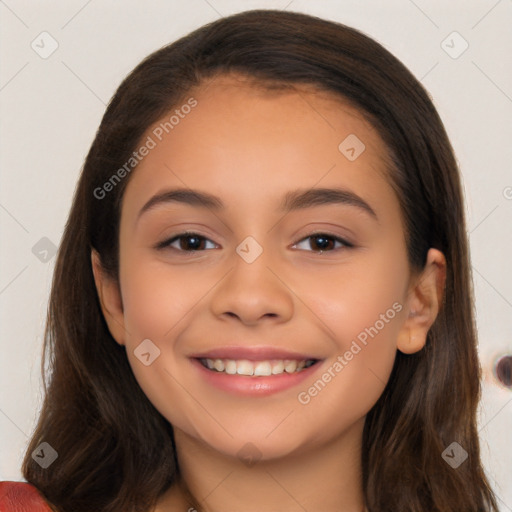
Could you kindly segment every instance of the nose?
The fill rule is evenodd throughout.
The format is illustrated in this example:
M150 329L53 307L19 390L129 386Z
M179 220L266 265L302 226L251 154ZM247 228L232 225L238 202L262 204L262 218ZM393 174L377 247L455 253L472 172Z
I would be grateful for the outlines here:
M226 320L241 322L249 327L264 322L284 323L292 317L294 308L293 293L287 285L286 280L275 263L270 262L269 251L263 250L259 256L252 261L242 253L235 252L230 262L234 265L224 278L214 290L211 300L211 311L216 317Z

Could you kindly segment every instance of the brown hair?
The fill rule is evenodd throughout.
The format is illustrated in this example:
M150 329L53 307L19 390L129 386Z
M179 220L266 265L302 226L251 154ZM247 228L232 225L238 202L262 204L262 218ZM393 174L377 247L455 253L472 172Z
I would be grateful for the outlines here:
M367 415L363 436L363 487L367 508L372 512L398 511L479 512L497 510L496 501L481 466L476 419L480 388L468 246L459 173L447 135L427 92L402 63L375 41L352 28L304 14L270 10L247 11L213 22L148 56L125 79L110 102L84 164L58 254L49 304L43 363L49 361L50 376L40 417L23 462L23 476L42 491L54 508L61 512L147 512L164 492L180 478L171 425L152 405L134 378L123 347L114 342L101 312L91 269L90 250L97 249L106 272L117 279L119 224L123 193L130 176L123 179L104 199L96 199L94 191L129 159L147 129L182 101L192 88L221 73L236 72L255 80L262 88L278 85L310 84L355 105L378 130L393 160L389 178L400 203L405 227L409 262L413 270L422 270L429 247L437 248L446 256L447 268L444 305L428 334L425 348L411 356L397 352L394 368L382 396ZM43 469L32 460L31 453L42 442L48 442L60 455L49 468ZM468 452L468 459L455 470L442 459L441 452L455 440Z

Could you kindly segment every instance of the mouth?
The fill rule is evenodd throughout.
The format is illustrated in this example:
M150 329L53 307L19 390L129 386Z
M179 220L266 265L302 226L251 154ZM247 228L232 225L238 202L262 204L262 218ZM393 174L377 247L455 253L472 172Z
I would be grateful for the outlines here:
M223 373L229 375L236 375L256 378L261 377L267 377L275 375L290 374L294 374L299 373L319 362L319 359L271 359L267 360L231 359L209 358L195 358L203 367L215 373Z
M222 357L216 357L191 357L192 366L197 370L197 377L207 385L209 390L212 387L235 396L250 397L263 397L273 395L291 389L296 389L318 372L323 360L310 358L284 359L234 359Z

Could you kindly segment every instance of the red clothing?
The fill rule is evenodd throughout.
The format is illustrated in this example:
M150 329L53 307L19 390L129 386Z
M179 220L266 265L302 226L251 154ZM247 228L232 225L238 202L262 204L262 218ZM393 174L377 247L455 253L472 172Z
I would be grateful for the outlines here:
M0 512L52 512L47 503L36 488L31 484L24 482L17 482L5 481L0 483Z

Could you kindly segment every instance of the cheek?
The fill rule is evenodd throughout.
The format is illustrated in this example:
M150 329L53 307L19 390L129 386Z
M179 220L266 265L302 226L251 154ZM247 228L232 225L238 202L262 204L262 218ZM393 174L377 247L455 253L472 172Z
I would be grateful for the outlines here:
M134 375L144 393L159 412L170 422L192 432L198 419L187 419L189 414L197 405L183 389L185 378L176 339L193 310L194 306L207 291L206 285L186 271L171 271L168 265L140 254L133 256L127 255L123 261L121 273L125 325L127 330L126 345L127 356ZM138 356L143 352L139 350L142 342L148 339L157 347L157 351L149 344L150 364L146 365Z
M359 336L364 341L365 334L369 329L374 333L373 327L377 327L379 339L394 342L400 328L402 316L398 313L404 309L404 292L407 283L406 264L405 258L386 258L368 254L354 258L353 264L331 266L313 274L304 273L294 288L307 305L311 305L311 309L315 316L322 321L323 330L339 350L347 350L352 340Z
M197 273L182 267L171 271L169 265L164 263L140 256L126 261L122 277L122 289L125 323L131 345L135 344L145 338L153 339L158 343L164 343L167 347L172 341L173 329L190 313L194 306L205 294L211 285L197 277Z
M403 291L406 287L407 275L404 269L408 269L405 258L377 257L368 255L367 259L361 258L358 263L344 268L340 266L337 272L329 271L329 276L322 280L317 275L301 288L300 294L306 304L313 304L312 310L321 322L317 322L327 336L327 350L334 355L324 363L324 370L302 388L303 395L298 399L313 417L321 418L336 411L339 423L341 410L345 421L356 420L366 414L380 397L388 380L395 360L397 336L402 326L405 309Z

